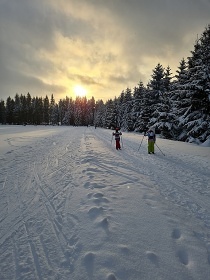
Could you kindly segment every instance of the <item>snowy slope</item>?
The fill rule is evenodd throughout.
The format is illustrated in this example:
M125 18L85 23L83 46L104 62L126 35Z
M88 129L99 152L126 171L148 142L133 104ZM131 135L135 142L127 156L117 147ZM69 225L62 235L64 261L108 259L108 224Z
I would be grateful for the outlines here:
M200 280L210 279L210 147L204 147L161 139L157 139L156 154L147 155L147 145L145 137L138 152L143 135L131 133L122 133L123 150L116 152L111 135L112 131L98 128L84 127L0 126L0 268L0 280L58 279L91 280L159 280L191 279Z

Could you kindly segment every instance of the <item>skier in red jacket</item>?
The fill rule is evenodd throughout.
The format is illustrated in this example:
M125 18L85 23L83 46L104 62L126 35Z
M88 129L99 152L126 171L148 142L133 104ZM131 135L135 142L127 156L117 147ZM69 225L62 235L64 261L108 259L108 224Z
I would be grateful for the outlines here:
M121 150L120 140L120 136L123 134L119 131L119 128L117 128L116 128L114 133L113 131L113 136L115 136L116 146L117 151L119 148Z

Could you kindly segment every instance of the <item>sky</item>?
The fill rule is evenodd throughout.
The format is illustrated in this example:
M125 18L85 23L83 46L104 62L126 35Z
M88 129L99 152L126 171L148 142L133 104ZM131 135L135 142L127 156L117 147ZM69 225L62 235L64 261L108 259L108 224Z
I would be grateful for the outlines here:
M57 101L68 96L74 98L78 95L86 95L89 100L93 95L96 100L101 99L105 101L116 96L128 87L132 89L141 81L146 85L151 78L152 71L159 62L165 68L170 67L174 76L182 58L187 58L192 50L196 39L200 37L205 28L209 24L210 0L179 0L175 1L169 0L69 0L9 0L0 0L0 99L6 100L8 96L14 97L16 93L25 95L29 92L33 96L54 96Z

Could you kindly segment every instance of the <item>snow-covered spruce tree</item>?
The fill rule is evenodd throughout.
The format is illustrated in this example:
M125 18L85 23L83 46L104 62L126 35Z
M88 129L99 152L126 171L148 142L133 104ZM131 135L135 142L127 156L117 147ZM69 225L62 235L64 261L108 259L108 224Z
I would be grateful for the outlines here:
M32 114L33 124L38 125L40 125L43 121L43 101L42 97L33 97L32 100L32 111L33 109Z
M89 125L89 118L88 114L87 99L85 95L84 97L80 98L81 101L80 102L81 106L80 104L81 110L81 125Z
M74 112L75 125L77 126L84 125L82 124L83 116L81 103L81 99L80 97L76 97L75 101Z
M121 96L117 98L116 96L114 100L115 104L115 109L116 121L116 125L114 126L121 128L122 122L123 113L122 108L122 103ZM123 98L124 96L124 91L123 93Z
M56 124L56 120L54 108L55 108L55 100L53 94L52 94L50 99L49 112L49 120L50 124L54 125Z
M148 84L148 93L150 100L149 104L146 106L151 106L151 110L150 118L148 122L148 126L156 126L158 123L158 119L162 100L161 99L161 95L162 97L165 91L164 82L164 69L163 67L159 62L153 71L152 78Z
M147 98L147 91L142 82L140 81L137 88L136 86L134 89L133 98L133 102L132 115L134 123L134 130L138 132L141 132L146 131L149 118L147 113L149 108L147 108L148 101Z
M159 101L158 108L156 114L156 123L152 125L154 126L160 131L161 135L165 138L172 139L174 136L175 121L175 117L172 111L172 103L170 99L170 94L169 94L172 87L171 76L172 75L170 67L168 66L164 71L163 84L163 88L159 96Z
M0 122L1 124L5 124L6 122L6 109L4 100L1 99L0 102Z
M98 100L95 105L94 120L94 125L96 125L98 127L103 127L105 122L105 109L106 111L105 105L103 101L104 100Z
M189 100L186 96L187 92L184 85L188 83L188 65L184 58L180 61L180 66L179 64L178 69L176 72L175 79L172 84L170 94L171 109L171 113L173 118L173 124L171 132L172 135L174 140L179 140L179 136L186 138L186 136L187 132L183 129L182 124L182 117L187 109L189 108L190 104Z
M9 96L6 101L6 123L11 124L15 123L14 122L14 100Z
M178 139L193 142L198 142L196 141L204 142L210 135L210 24L205 30L199 40L197 40L194 46L194 51L191 52L192 56L188 58L188 72L187 83L185 84L186 96L189 102L189 106L186 106L186 109L183 115L179 117L179 125L186 131L186 135L180 134Z
M124 90L123 90L120 95L117 99L117 125L118 127L122 127L122 122L124 114L123 108L124 100L125 93Z
M8 101L10 100L10 105L8 102L8 110L7 107L5 112L9 110L9 107L13 108L12 109L12 123L17 124L22 124L31 123L31 115L29 115L29 113L32 114L31 107L31 96L29 100L28 97L30 96L28 92L27 98L25 95L20 95L16 93L15 98L15 100L9 98ZM11 107L11 103L12 105L13 103L13 107ZM8 121L10 118L9 116ZM5 117L6 119L6 116Z
M150 104L153 110L150 119L148 123L148 127L155 127L157 132L160 132L163 137L170 139L174 137L175 117L172 111L172 103L170 99L170 93L172 85L171 78L172 80L171 74L172 76L171 70L169 66L165 69L159 63L153 71L152 79L148 85L149 89L149 95L152 101Z
M105 108L105 123L104 121L103 126L107 128L111 128L116 126L116 119L115 108L115 104L113 100L111 99L110 99L106 102L105 106L106 110Z
M132 118L132 114L133 100L132 93L130 88L127 88L124 95L124 99L122 104L123 116L121 126L122 124L122 128L128 131L132 131L134 126L133 120Z
M171 90L171 82L172 78L171 74L172 75L171 69L168 65L167 67L164 71L163 83L164 85L164 92L168 92L167 93Z
M44 124L48 125L50 120L50 104L48 96L46 94L46 96L43 101L43 118Z
M122 119L123 113L122 108L123 100L121 104L120 97L118 98L115 97L114 100L111 99L106 102L105 107L105 120L106 120L104 125L102 126L106 127L111 128L121 127L122 123ZM123 96L124 98L124 94L123 92Z
M55 101L53 94L52 93L50 101L49 116L50 120L50 124L55 125L57 125L59 122L59 113L58 106Z
M32 98L29 92L28 91L26 98L26 107L27 117L27 121L25 121L29 124L32 124Z
M20 124L21 109L21 105L20 98L19 94L16 93L14 101L14 106L13 113L14 123L16 124Z
M19 123L24 124L24 126L27 122L27 103L26 96L21 94L20 97L20 118Z
M63 125L63 121L65 114L65 100L60 99L58 104L59 116L59 124L62 125Z
M69 108L69 97L65 96L67 97L61 101L63 102L59 102L59 112L61 125L68 125L70 124L69 119L70 121L70 111L68 110Z
M86 119L87 117L87 123L91 125L94 125L95 124L94 120L95 108L95 100L93 96L90 100L87 100L87 111L86 115L87 113Z
M180 60L180 65L178 66L178 70L176 72L177 74L175 76L176 80L175 89L179 89L179 87L181 87L186 83L188 75L188 66L186 61L183 57L181 61Z
M51 116L51 124L54 125L58 125L59 123L59 108L57 103L54 103L56 104L52 107Z

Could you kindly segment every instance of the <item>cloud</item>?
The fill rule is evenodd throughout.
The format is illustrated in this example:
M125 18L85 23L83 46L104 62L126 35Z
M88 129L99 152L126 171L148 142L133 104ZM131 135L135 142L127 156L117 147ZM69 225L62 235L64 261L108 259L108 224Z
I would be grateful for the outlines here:
M204 31L205 26L209 24L210 4L208 0L197 1L193 0L178 1L154 0L143 1L137 0L79 0L44 0L29 1L25 0L1 0L0 5L0 98L5 98L19 91L23 93L32 90L38 94L43 95L43 91L53 93L59 98L72 94L71 90L76 83L83 85L88 91L91 97L107 99L118 95L128 86L132 88L138 84L140 80L147 84L156 65L160 63L165 67L170 66L173 72L175 72L182 58L189 56L196 38Z

